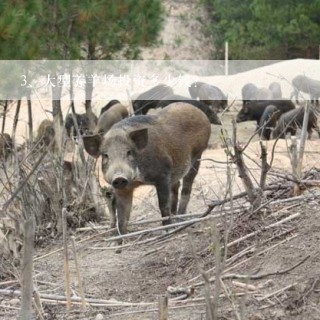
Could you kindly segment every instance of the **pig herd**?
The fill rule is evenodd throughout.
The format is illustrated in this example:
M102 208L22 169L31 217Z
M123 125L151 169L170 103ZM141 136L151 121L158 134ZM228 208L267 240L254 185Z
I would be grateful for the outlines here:
M228 96L217 87L203 82L193 82L189 88L190 98L175 94L172 88L162 83L139 95L132 103L134 116L129 116L128 109L117 100L112 100L101 109L95 128L92 127L86 114L69 114L65 120L66 133L70 137L82 136L86 151L95 158L101 157L104 179L110 184L115 201L111 214L111 227L116 229L119 234L126 233L132 205L134 189L141 185L153 185L156 189L160 211L163 218L163 225L171 222L170 217L174 214L185 214L189 200L193 182L198 172L201 155L207 147L211 132L211 124L221 125L217 112L228 111ZM296 134L297 128L302 126L304 115L304 107L296 107L291 98L298 99L300 91L310 94L311 105L308 126L309 137L315 128L320 138L320 131L317 125L316 107L320 96L320 81L298 75L292 82L294 90L289 100L283 97L280 83L272 82L268 88L260 88L250 82L242 87L242 106L236 117L236 122L253 121L257 123L256 130L262 139L284 138L287 133ZM53 121L45 120L38 128L37 142L46 146L51 145L55 135ZM12 148L13 142L8 134L1 134L0 139L0 158L5 159ZM180 193L180 180L182 184Z
M282 96L282 92L280 84L276 82L271 83L268 88L259 88L250 82L242 87L242 97L243 105L236 118L236 122L253 121L257 122L256 130L262 140L268 140L271 138L275 139L279 138L283 139L287 133L295 135L298 128L301 128L304 120L304 107L296 107L292 100L294 96L297 104L300 92L308 93L310 96L310 102L311 106L307 125L308 137L311 138L313 128L320 138L320 131L317 124L316 107L319 106L320 88L320 81L309 78L305 76L299 75L292 80L293 91L289 100Z

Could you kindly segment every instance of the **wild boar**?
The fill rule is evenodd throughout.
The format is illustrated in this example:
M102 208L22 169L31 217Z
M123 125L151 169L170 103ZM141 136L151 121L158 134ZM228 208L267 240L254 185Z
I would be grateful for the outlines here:
M310 95L310 97L311 103L319 105L320 91L320 81L318 80L313 79L303 75L298 75L292 80L292 84L294 88L294 90L291 95L291 100L294 96L297 103L298 103L299 92L301 91Z
M274 130L273 131L272 136L275 140L277 138L284 139L286 134L289 133L292 135L295 135L298 128L301 128L303 124L305 109L304 107L299 107L299 108L289 111L281 115ZM320 139L320 130L317 124L317 118L313 108L310 108L310 112L309 115L307 129L308 133L308 137L310 140L312 133L312 129L315 129Z
M258 91L258 87L252 83L246 83L242 88L242 95L243 105L244 105L251 101L255 99L256 92Z
M5 133L1 134L0 135L0 160L7 160L10 154L12 154L13 148L14 147L12 139L9 134Z
M274 100L281 99L282 97L282 92L280 84L277 82L273 82L269 85L269 89L272 93L273 97Z
M277 107L273 105L268 105L265 109L260 120L259 125L259 136L260 136L262 140L270 140L272 129L276 126L277 122L281 115L281 113Z
M200 98L198 99L208 106L212 107L213 111L218 112L222 110L226 109L228 100L227 96L221 91L221 89L213 85L208 84L203 82L193 82L189 88L189 91L191 98L195 99Z
M141 94L132 102L133 108L135 115L146 115L149 110L156 107L156 106L161 99L168 95L173 94L173 90L171 87L164 84L160 84L156 86Z
M261 87L263 88L258 88L258 89L255 94L253 100L261 101L265 101L272 100L273 98L273 93L267 88L265 88Z
M117 214L112 216L111 227L117 227L119 234L126 233L132 205L133 190L140 185L152 185L156 187L160 211L163 218L168 218L162 224L170 223L170 217L177 212L178 198L178 193L180 185L180 179L184 179L180 199L178 213L185 214L189 200L193 182L198 172L202 153L207 147L211 131L211 126L206 116L200 110L189 104L180 102L172 104L161 110L155 115L138 116L127 118L115 124L104 136L98 135L84 137L84 146L88 153L95 157L102 156L102 170L105 179L112 187L116 202L116 208Z
M262 115L264 111L268 105L274 105L279 110L281 114L286 112L295 108L295 106L291 100L287 100L283 99L284 100L273 100L255 101L251 101L244 105L237 115L236 120L237 123L247 121L256 121L258 126L259 125Z
M189 98L174 94L165 97L157 104L156 108L163 108L173 103L180 102L184 102L192 105L196 107L204 113L208 118L210 122L210 123L214 124L221 125L221 122L217 115L217 113L210 108L209 107L209 106L201 102L201 101L190 99Z
M101 116L99 117L97 125L94 131L94 134L104 134L116 123L127 117L128 117L128 112L126 108L121 104L117 103L107 110L107 111L103 112Z
M84 135L86 133L90 131L90 122L88 117L86 113L82 113L84 114L75 114L75 118L78 126L80 135ZM72 137L77 136L77 132L74 123L72 114L68 114L65 120L65 128L67 132L68 137Z
M115 100L115 99L110 101L102 108L101 108L100 112L100 116L106 111L116 104L120 104L120 101L119 100Z
M49 146L52 141L54 141L55 137L55 133L53 121L46 119L40 123L40 124L37 131L37 135L36 139L39 144L42 145Z

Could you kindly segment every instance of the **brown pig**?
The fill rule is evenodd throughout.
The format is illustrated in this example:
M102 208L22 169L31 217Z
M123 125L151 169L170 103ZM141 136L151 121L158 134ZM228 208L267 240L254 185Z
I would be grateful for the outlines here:
M161 110L155 115L144 115L127 118L114 125L104 136L98 135L84 137L84 144L88 153L95 157L102 156L102 169L105 180L111 184L115 198L117 215L112 216L111 227L117 227L120 234L126 233L132 205L133 190L140 185L154 185L156 188L160 210L163 218L167 218L162 224L170 224L170 217L177 212L178 194L181 178L183 182L178 213L185 214L189 200L193 182L197 174L200 164L199 160L208 143L211 131L210 122L204 113L188 103L180 102L172 104Z
M9 134L5 133L1 134L0 135L0 159L2 159L7 160L9 156L12 152L14 147L13 142Z
M117 103L101 114L98 120L98 122L94 131L95 134L104 134L116 123L127 117L128 117L128 112L126 108L120 103Z
M55 138L55 134L53 121L52 121L48 119L44 119L40 124L37 131L37 141L42 145L49 146Z

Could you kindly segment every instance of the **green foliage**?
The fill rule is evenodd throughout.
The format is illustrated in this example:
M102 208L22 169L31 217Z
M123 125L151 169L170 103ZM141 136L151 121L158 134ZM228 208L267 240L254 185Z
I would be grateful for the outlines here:
M109 59L117 57L128 58L134 58L138 56L140 46L150 45L155 42L162 23L163 9L160 0L85 0L81 1L69 0L52 0L48 1L38 0L22 0L18 1L4 0L0 2L0 59L39 59L43 58L50 59Z
M206 0L211 12L212 22L207 30L215 37L218 50L217 57L222 58L223 46L225 41L229 41L230 54L232 59L284 59L298 57L305 57L309 58L318 56L318 48L320 36L320 0L314 0L303 1L299 0L286 0L282 1L270 0Z
M2 60L19 59L30 59L38 53L39 45L36 38L32 32L33 28L37 25L36 13L41 10L41 5L40 1L34 0L29 1L22 1L18 3L15 1L0 1L0 56Z

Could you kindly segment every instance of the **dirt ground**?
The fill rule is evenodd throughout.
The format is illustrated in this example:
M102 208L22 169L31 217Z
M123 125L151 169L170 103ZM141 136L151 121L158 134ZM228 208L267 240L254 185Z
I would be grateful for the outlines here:
M34 278L37 289L42 296L45 320L66 319L159 320L159 297L167 296L169 300L169 320L206 320L206 296L217 297L210 305L214 305L219 319L278 320L307 320L320 319L319 290L320 191L318 187L307 188L301 196L292 198L292 188L289 181L279 177L292 172L287 142L279 141L274 151L274 161L267 180L273 187L265 192L265 200L268 204L257 213L251 214L245 197L215 207L209 215L184 230L172 229L167 233L159 229L161 225L155 190L150 187L141 187L135 192L130 227L130 237L126 238L121 251L109 246L111 236L108 230L109 221L105 219L100 224L90 225L84 230L69 230L69 236L75 235L80 271L87 303L85 312L78 303L74 302L69 312L65 305L64 260L62 250L62 239L48 235L48 239L37 246L34 262ZM195 181L188 210L188 219L197 218L208 210L208 206L223 200L227 195L227 164L228 158L221 135L230 139L232 130L231 120L241 105L236 104L220 118L224 127L212 125L212 133L208 150L203 154L200 171ZM202 23L197 17L204 17L204 13L196 11L194 2L166 1L167 10L171 12L164 30L162 44L155 48L143 52L143 58L164 59L209 59L212 48L201 34ZM259 69L239 75L204 78L199 80L217 85L229 94L229 99L239 98L243 84L253 81L259 86L267 86L277 76L289 73L289 77L281 82L285 96L289 96L292 89L287 82L299 73L310 70L316 73L315 61L297 60L274 65L271 69ZM319 160L320 140L314 135L311 141L307 141L304 162L304 170L319 186L320 172L315 168L320 168ZM261 149L256 135L246 149L245 159L254 180L259 181ZM17 296L0 294L0 320L16 319L20 308L20 300ZM0 269L0 290L19 290L18 276L19 268L12 266L12 274L4 274ZM33 108L40 112L34 115L35 129L49 114L44 111L51 108L51 101L34 101ZM237 125L239 143L244 146L253 134L255 123L245 122ZM74 255L70 249L70 267L73 298L79 301L80 289L76 274ZM27 135L27 120L26 103L22 104L17 138L21 143ZM231 188L235 197L244 189L235 167L230 165ZM270 162L274 142L269 140L266 145ZM14 110L13 106L11 114L7 121L7 128L12 128ZM210 279L209 288L204 285L204 276ZM186 86L176 93L188 94ZM77 111L83 110L83 105L78 100ZM63 107L64 115L68 108L67 103Z
M219 297L215 305L219 319L319 319L319 265L320 213L318 209L320 204L320 191L316 187L307 189L300 197L290 199L292 188L280 189L289 182L269 174L268 182L277 187L266 192L265 198L270 203L253 216L247 209L248 205L244 197L214 208L208 217L183 230L167 234L157 229L161 225L155 190L150 187L141 187L136 191L129 232L141 232L126 239L120 253L113 247L109 247L108 221L102 221L96 229L92 226L84 230L70 231L75 236L81 275L86 299L91 302L84 312L78 303L74 303L68 313L64 301L59 301L57 297L65 295L64 262L62 251L62 239L50 238L35 250L34 277L39 294L49 295L43 304L47 319L125 319L130 320L159 319L159 297L169 296L169 320L206 319L206 289L202 273L212 280L209 286L209 295L215 296L219 289ZM226 196L227 174L227 155L221 145L221 126L213 126L209 149L204 153L200 171L196 179L188 212L199 218L213 201L223 200ZM311 141L307 141L304 167L316 182L320 180L318 151L320 146L320 141L314 136ZM279 141L276 147L272 173L292 172L285 141ZM246 152L246 161L254 177L258 178L260 152L258 138L254 137ZM20 305L19 298L7 296L0 301L0 319L15 319ZM244 145L252 135L255 125L252 121L238 124L238 135L240 143ZM79 285L76 275L74 256L70 249L70 267L73 297L79 297ZM235 168L231 165L232 188L234 196L244 189ZM236 114L237 107L221 117L224 129L231 135L231 120ZM269 141L266 145L270 157L274 141ZM12 280L1 278L0 289L8 288L4 281ZM19 289L18 283L13 282L9 289ZM214 280L218 274L220 282ZM217 270L220 261L221 269Z

